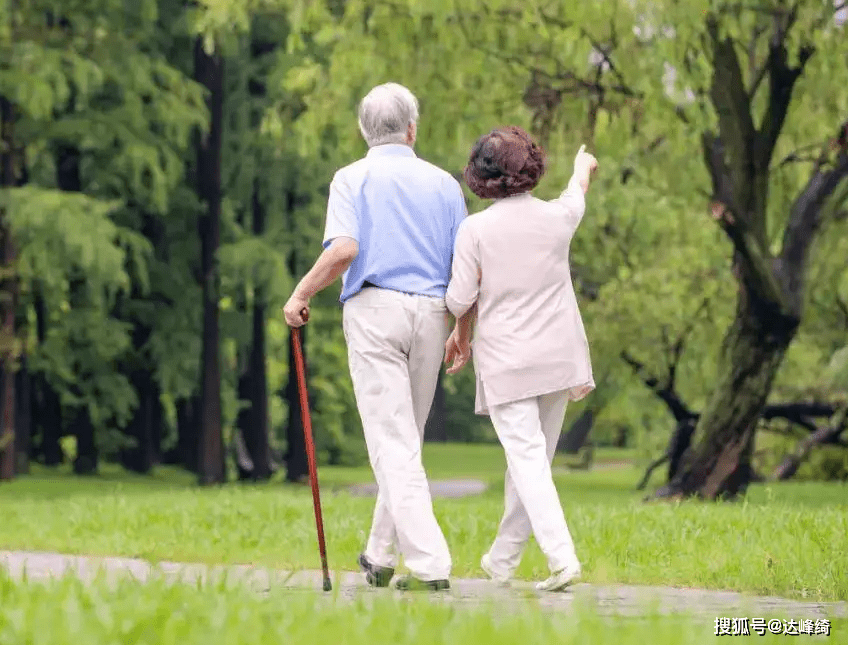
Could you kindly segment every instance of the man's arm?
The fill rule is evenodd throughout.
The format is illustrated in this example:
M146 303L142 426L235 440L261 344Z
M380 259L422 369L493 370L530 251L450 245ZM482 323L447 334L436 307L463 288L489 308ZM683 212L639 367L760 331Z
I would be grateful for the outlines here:
M292 327L300 327L309 320L309 300L332 283L347 270L359 252L358 237L358 223L350 187L343 169L335 173L330 185L324 239L324 250L311 269L298 284L284 308L285 321Z
M306 323L309 317L309 302L315 295L338 279L349 267L358 254L359 246L357 241L348 237L338 237L324 250L310 270L298 284L289 300L284 307L284 313L287 323L293 327L299 327Z

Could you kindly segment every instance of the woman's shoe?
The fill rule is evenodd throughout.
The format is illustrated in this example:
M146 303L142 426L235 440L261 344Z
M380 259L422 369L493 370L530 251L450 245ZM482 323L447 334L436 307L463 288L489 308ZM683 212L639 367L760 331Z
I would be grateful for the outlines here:
M547 591L551 592L562 591L573 583L579 576L581 572L579 566L575 568L566 568L553 574L545 580L536 584L535 587L538 591Z
M482 556L480 563L481 568L492 581L504 586L509 586L510 582L509 576L497 573L492 565L490 557L488 553Z

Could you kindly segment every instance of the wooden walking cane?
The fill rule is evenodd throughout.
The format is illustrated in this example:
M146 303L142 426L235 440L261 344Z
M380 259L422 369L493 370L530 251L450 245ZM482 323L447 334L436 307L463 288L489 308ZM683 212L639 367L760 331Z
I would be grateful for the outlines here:
M297 328L292 328L292 339L300 399L301 414L307 455L309 475L312 492L314 510L323 577L323 591L330 591L332 587L329 575L318 481L314 445L306 384L304 361L301 340L301 330Z

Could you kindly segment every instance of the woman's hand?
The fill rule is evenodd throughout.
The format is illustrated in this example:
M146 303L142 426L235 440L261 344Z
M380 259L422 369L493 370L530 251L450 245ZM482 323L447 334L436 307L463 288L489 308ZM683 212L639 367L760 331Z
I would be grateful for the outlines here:
M448 338L445 347L445 364L454 363L446 370L449 375L457 374L469 361L471 354L470 340L461 338L456 327Z
M585 150L586 148L585 144L582 144L576 156L574 163L575 169L580 171L588 176L596 170L598 166L598 162L596 158Z
M588 192L589 185L592 173L596 171L598 166L597 159L591 154L585 151L585 144L580 147L574 161L574 173L585 193Z

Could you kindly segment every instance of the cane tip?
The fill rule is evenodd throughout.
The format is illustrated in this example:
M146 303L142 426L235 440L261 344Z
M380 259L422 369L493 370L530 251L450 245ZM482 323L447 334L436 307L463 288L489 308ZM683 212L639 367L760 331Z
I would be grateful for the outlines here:
M332 590L332 586L331 582L329 578L323 580L323 591L328 592Z

